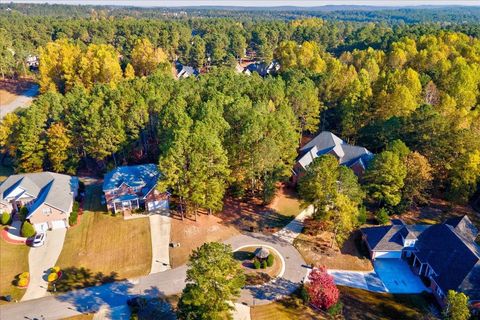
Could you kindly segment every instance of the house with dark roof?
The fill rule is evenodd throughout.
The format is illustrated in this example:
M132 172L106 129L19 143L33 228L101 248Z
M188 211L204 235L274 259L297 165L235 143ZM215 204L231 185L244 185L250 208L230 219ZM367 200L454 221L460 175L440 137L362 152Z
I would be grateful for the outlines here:
M157 166L154 164L143 164L145 165L125 166L118 167L106 174L104 178L103 189L108 210L115 212L133 211L139 209L144 209L150 212L163 211L169 208L169 194L160 192L156 190L157 182L160 176Z
M15 214L23 207L27 208L28 212L26 219L32 223L37 232L44 232L49 229L68 228L68 219L72 210L74 200L78 192L79 183L78 178L67 175L50 172L36 172L9 176L0 186L0 212L7 212Z
M334 155L338 160L341 165L344 165L350 168L359 176L363 174L368 164L373 157L373 155L370 151L363 147L351 145L347 143L334 134L328 131L323 131L300 149L300 153L293 170L294 176L294 182L298 181L298 178L306 171L308 167L317 157L328 154Z
M412 225L406 225L399 219L392 221L392 225L375 227L361 228L362 238L369 250L371 259L404 259L411 267L414 273L421 277L429 286L440 304L443 305L448 291L453 290L463 292L469 297L470 301L480 301L480 246L474 242L479 232L467 216L448 219L443 224L429 225L424 224Z

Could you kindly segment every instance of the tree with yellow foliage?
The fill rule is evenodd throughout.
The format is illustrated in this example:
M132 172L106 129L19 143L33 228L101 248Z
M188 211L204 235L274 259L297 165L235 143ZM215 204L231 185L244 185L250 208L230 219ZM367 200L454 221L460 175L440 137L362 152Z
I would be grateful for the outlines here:
M167 56L161 48L155 48L151 42L145 38L144 39L138 40L131 54L131 62L137 76L147 76L153 73L161 63L164 63L168 61Z
M113 46L104 44L97 45L95 44L91 44L81 58L79 72L80 78L85 88L89 89L96 83L107 83L111 85L114 85L122 79L122 71L119 62L119 55Z

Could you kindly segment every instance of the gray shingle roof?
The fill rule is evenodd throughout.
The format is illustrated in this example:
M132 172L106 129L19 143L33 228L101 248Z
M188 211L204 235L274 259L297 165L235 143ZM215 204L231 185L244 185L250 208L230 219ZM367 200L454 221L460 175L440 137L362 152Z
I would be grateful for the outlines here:
M18 187L22 189L28 194L37 199L30 208L28 217L30 217L41 204L45 203L67 213L73 203L73 194L78 187L78 178L66 175L50 172L39 172L37 173L32 173L13 175L9 176L0 187L0 200L7 198L12 191L13 191Z
M417 258L423 263L428 263L436 274L432 277L445 293L450 289L464 292L473 300L480 300L480 248L473 240L471 236L477 232L475 227L467 217L460 217L447 220L444 224L428 225L406 225L396 224L389 226L362 228L362 233L366 236L366 240L372 251L399 251L403 249L402 238L417 239L414 247Z
M121 166L109 172L105 175L103 186L103 191L111 190L119 188L124 183L131 187L142 187L141 193L145 196L150 190L154 188L157 183L160 174L156 165L154 164L143 164L145 165L127 166Z
M351 145L347 143L332 133L327 131L323 131L300 149L300 155L298 162L305 170L316 157L329 153L334 155L338 158L341 165L350 166L357 162L361 161L362 165L366 166L373 156L373 154L363 147Z

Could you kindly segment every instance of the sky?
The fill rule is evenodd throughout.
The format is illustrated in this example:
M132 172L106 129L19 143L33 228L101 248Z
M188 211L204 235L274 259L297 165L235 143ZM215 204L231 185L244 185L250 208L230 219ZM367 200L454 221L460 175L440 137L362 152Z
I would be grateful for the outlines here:
M480 6L480 0L473 1L469 0L399 0L395 1L383 0L327 0L323 1L303 0L258 0L254 1L250 0L181 0L1 0L0 2L37 3L74 4L101 5L121 5L151 7L166 7L189 6L242 6L261 7L284 6L299 6L306 7L330 5L358 5L381 6L403 6L440 5L455 5Z

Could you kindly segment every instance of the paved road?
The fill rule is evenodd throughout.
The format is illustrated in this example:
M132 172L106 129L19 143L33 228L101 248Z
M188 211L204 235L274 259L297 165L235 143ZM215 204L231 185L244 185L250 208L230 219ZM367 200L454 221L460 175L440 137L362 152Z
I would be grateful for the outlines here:
M54 267L62 250L67 228L63 228L50 231L47 231L47 237L43 246L36 248L31 248L29 252L29 262L30 282L25 294L22 298L22 301L24 301L41 298L48 295L47 290L48 285L47 280L49 268Z
M162 272L170 268L169 249L170 236L171 224L171 218L160 214L154 214L149 216L150 228L151 233L152 251L152 256L151 269L150 273L155 273Z
M7 114L14 111L18 108L25 107L29 105L32 101L34 97L38 94L39 90L39 86L35 84L30 88L25 91L17 98L11 102L5 105L4 104L0 102L0 121Z
M0 307L0 319L21 320L38 318L53 319L59 319L84 313L93 313L105 306L111 310L116 310L125 303L128 298L135 295L142 295L150 297L166 296L179 293L184 289L187 268L186 265L138 278L70 292L57 296L50 296L43 298ZM284 275L269 284L259 287L247 287L243 289L239 300L248 304L265 304L283 295L287 295L296 289L299 283L304 278L306 271L304 260L292 245L272 235L249 234L247 235L239 235L228 239L225 243L231 244L234 249L246 245L258 245L265 244L273 247L281 253L286 262Z

